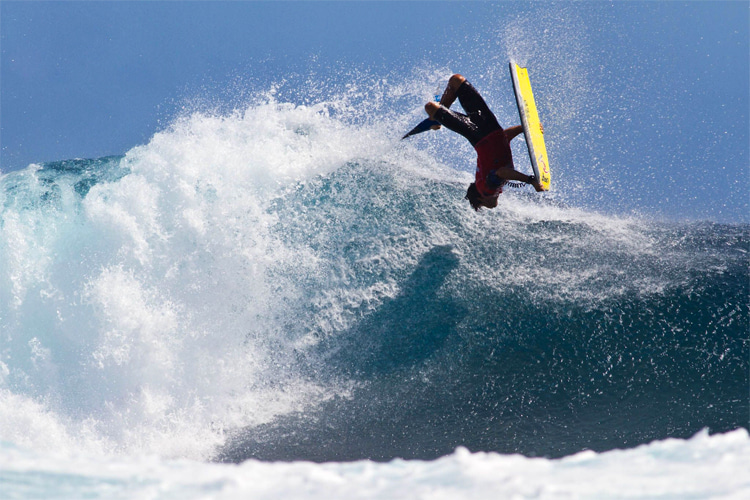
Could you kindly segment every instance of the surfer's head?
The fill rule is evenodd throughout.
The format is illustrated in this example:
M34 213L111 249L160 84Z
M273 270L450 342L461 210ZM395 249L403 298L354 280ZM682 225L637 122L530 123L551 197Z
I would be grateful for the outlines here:
M483 196L476 187L476 183L471 183L468 189L465 197L470 203L472 207L475 211L479 211L482 207L489 208L495 208L498 203L498 195Z

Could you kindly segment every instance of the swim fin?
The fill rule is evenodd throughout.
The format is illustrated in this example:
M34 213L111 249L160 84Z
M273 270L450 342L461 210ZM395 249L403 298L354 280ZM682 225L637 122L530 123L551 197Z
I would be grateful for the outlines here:
M405 135L402 138L402 140L407 137L421 133L431 129L431 127L437 125L441 125L437 121L427 118L421 122L415 127Z

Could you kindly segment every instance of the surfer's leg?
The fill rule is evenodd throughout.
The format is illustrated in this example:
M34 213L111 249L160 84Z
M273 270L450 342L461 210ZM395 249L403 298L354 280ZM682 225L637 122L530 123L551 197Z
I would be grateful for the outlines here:
M475 123L467 116L451 110L444 106L435 102L430 102L424 107L430 118L445 126L449 129L465 137L470 141L472 145L476 144L483 136Z
M483 98L470 82L464 80L456 91L456 95L462 107L473 122L482 130L482 134L486 135L495 130L501 128L496 119Z
M450 77L445 89L440 99L439 104L448 108L456 101L456 91L466 79L461 74L455 74ZM438 124L431 127L434 131L438 129L442 126ZM428 111L428 114L432 117L437 108L434 108L433 112Z
M439 103L431 102L427 104L425 108L430 118L437 121L451 130L464 136L474 145L485 136L493 131L501 128L495 117L478 91L461 74L454 74L450 78ZM467 115L455 112L449 109L457 97Z
M439 103L449 109L453 103L456 99L457 95L457 91L462 84L466 81L466 78L459 74L455 74L450 77L446 87L442 95Z

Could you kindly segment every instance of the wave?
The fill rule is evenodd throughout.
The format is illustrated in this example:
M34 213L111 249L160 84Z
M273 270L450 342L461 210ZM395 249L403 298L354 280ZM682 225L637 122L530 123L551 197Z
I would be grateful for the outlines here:
M556 457L589 448L600 451L671 437L690 437L702 428L718 433L747 426L748 398L748 225L674 223L602 214L575 207L563 199L520 192L505 194L497 210L475 215L462 198L471 174L450 168L432 148L397 141L400 123L361 120L360 110L343 98L308 106L280 102L271 94L227 115L195 111L124 156L41 164L0 177L0 338L0 438L35 450L55 446L110 454L157 453L163 456L239 461L247 458L333 460L439 457L462 445L472 450Z

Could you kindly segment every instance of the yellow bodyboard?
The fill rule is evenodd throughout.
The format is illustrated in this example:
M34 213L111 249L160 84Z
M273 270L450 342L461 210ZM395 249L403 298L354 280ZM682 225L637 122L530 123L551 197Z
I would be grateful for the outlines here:
M543 135L540 126L540 121L531 86L527 68L522 68L511 60L510 68L516 99L534 174L541 184L544 191L550 190L551 177L547 153Z

